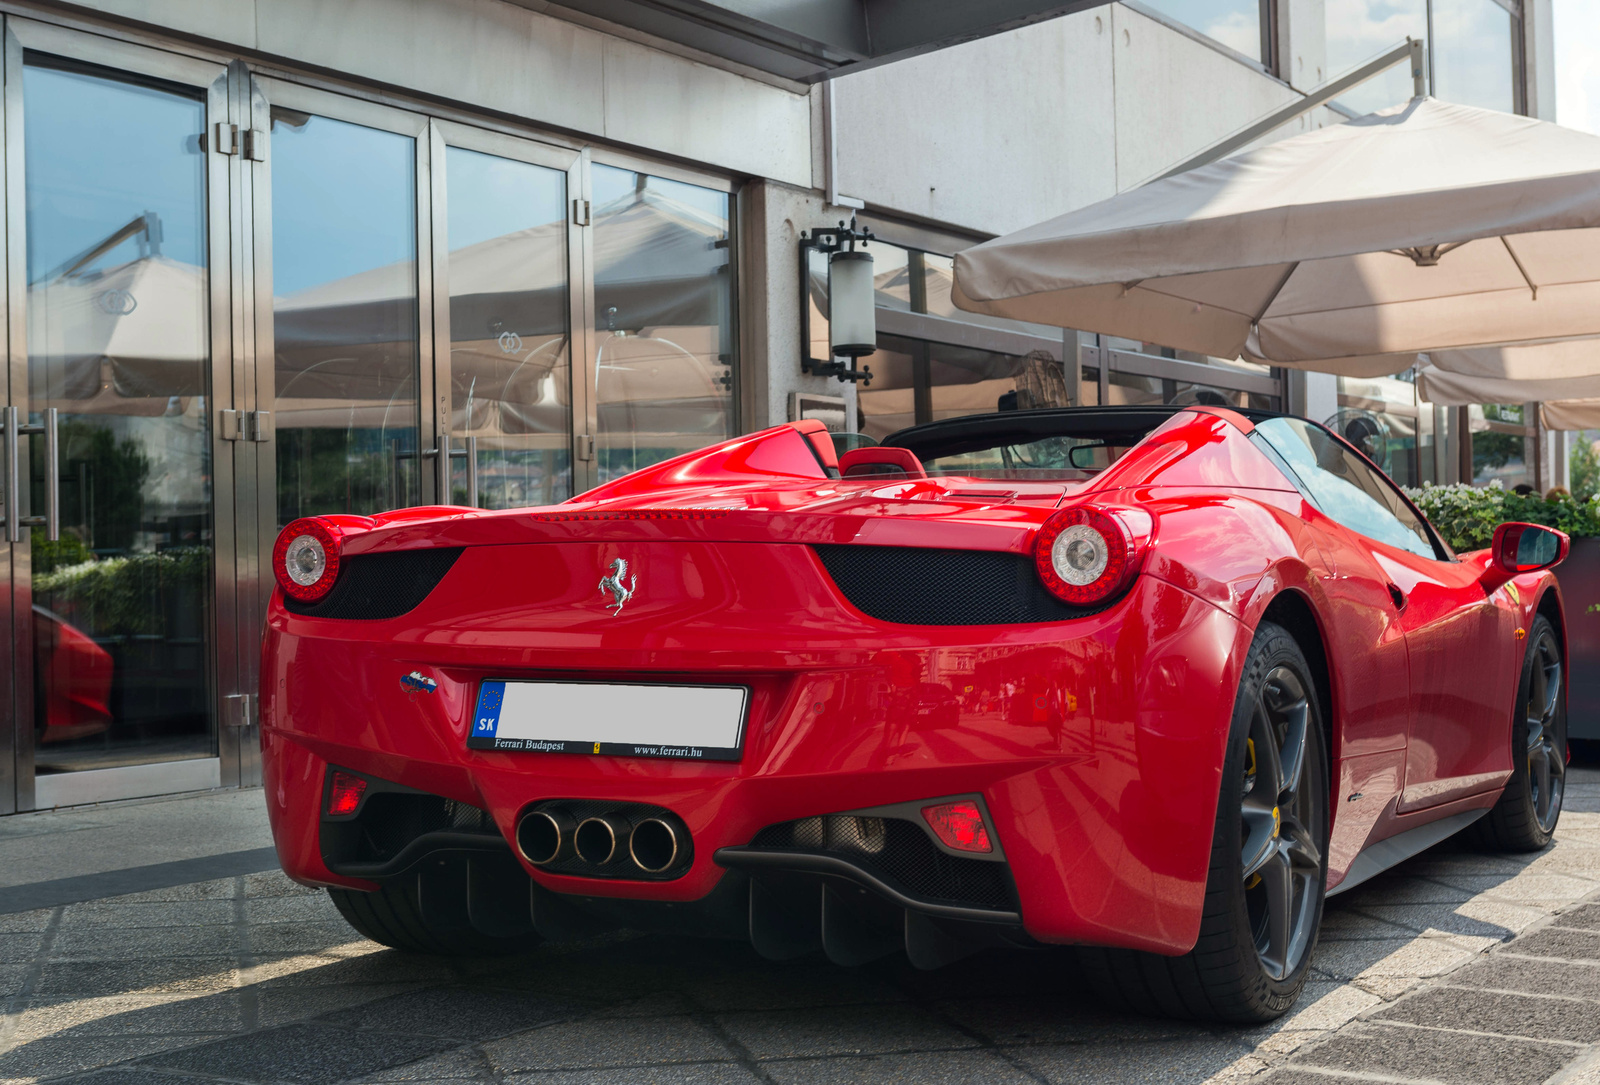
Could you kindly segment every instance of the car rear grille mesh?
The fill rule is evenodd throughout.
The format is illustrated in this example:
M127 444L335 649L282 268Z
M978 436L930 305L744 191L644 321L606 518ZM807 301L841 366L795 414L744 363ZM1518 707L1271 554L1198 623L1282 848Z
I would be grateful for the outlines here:
M1002 911L1014 910L1014 900L1007 868L1003 862L960 858L940 850L920 827L903 819L833 815L777 824L763 829L752 842L752 847L839 854L915 899Z
M462 553L462 548L431 548L354 556L343 559L335 585L327 595L313 603L301 602L285 596L284 605L291 613L325 619L356 620L379 620L395 618L416 608L438 584Z
M966 625L1053 622L1088 616L1103 608L1072 607L1050 594L1040 581L1031 556L991 551L832 544L813 546L831 578L852 605L869 616L887 622L926 625Z

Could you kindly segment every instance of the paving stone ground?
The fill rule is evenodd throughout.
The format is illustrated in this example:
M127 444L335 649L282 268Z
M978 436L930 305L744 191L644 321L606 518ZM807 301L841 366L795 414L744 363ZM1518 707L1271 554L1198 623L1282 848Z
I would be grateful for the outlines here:
M853 970L815 959L769 964L742 945L630 934L544 948L522 959L472 962L411 957L365 942L346 927L327 899L272 872L0 915L0 1085L62 1081L100 1085L198 1085L205 1082L332 1084L343 1082L682 1083L1231 1082L1253 1078L1267 1085L1326 1085L1357 1081L1600 1085L1600 770L1575 769L1556 846L1535 856L1484 856L1448 842L1330 903L1311 983L1294 1012L1267 1028L1229 1029L1105 1013L1059 955L990 952L930 974L893 959ZM0 832L0 871L18 854L37 868L42 848L70 847L79 814L65 812ZM202 801L157 811L167 828L209 816ZM98 826L156 815L103 809L82 817Z

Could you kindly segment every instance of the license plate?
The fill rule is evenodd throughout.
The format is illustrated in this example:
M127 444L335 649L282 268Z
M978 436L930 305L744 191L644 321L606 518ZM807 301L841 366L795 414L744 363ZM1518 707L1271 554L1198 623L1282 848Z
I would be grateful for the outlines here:
M746 687L484 680L481 687L467 748L485 750L594 754L633 757L732 761L740 758L750 690Z

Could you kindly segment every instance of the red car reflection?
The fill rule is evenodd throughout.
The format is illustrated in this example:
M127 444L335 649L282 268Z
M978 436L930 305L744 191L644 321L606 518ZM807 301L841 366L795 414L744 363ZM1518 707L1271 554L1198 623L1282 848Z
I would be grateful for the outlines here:
M36 604L33 608L33 624L38 672L36 686L43 704L35 710L40 713L43 725L36 739L41 744L68 741L103 732L110 726L111 713L108 705L113 675L113 657L89 637L53 612Z
M915 965L935 968L986 946L1077 946L1074 970L1114 999L1173 1015L1256 1022L1284 1013L1306 981L1326 893L1345 889L1463 828L1485 847L1526 851L1547 845L1560 812L1566 749L1562 603L1550 568L1566 555L1565 535L1529 525L1501 525L1493 549L1455 556L1392 482L1342 439L1301 418L1207 406L1020 410L928 423L840 457L818 423L787 424L657 464L555 507L500 511L437 508L296 520L279 536L261 668L265 787L281 862L296 880L324 887L357 930L388 945L429 952L510 953L531 943L627 927L741 937L773 959L817 951L844 965L903 950Z

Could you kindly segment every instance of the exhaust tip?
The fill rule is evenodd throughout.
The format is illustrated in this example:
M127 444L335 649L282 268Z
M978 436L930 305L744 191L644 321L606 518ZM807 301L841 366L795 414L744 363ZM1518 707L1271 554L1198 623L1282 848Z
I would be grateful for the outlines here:
M516 826L515 841L521 856L534 866L544 866L570 854L573 836L571 819L558 811L534 810L524 815Z
M589 817L580 823L572 837L578 859L595 866L607 865L620 857L624 849L626 822L619 824L611 816Z
M634 864L647 873L658 874L670 869L678 860L680 851L678 832L671 824L659 818L647 818L634 827L629 840L629 852Z

